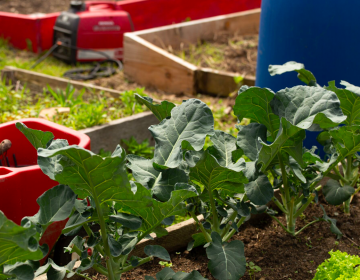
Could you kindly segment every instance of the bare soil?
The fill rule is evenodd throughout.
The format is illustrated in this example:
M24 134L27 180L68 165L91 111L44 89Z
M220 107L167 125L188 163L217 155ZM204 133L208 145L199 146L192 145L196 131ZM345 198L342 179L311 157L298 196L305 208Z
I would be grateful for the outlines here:
M260 219L253 219L246 223L232 239L244 242L247 262L253 262L263 270L256 274L256 280L278 280L282 279L303 280L313 279L318 265L331 256L327 253L331 250L345 251L353 255L359 255L360 235L359 229L360 223L360 196L358 195L354 200L351 207L351 217L343 214L340 206L329 206L321 199L328 215L337 219L337 225L344 235L341 240L337 240L335 235L331 233L329 224L325 222L318 222L306 229L296 237L292 237L286 234L278 224L267 215L262 215ZM185 250L171 254L172 270L189 272L197 269L202 275L210 280L214 280L207 268L208 259L204 248L198 247L189 252ZM159 258L123 275L121 279L132 280L144 279L145 275L155 276L162 268L159 264ZM297 227L299 229L315 217L322 217L323 213L318 204L311 204L307 210L304 217L299 220ZM94 275L92 279L97 280L106 280L104 276ZM279 219L285 224L285 218L280 214ZM250 280L250 276L247 274L241 279Z
M182 44L178 48L174 50L170 47L168 47L168 51L197 66L202 67L231 72L239 73L243 76L248 75L255 76L256 70L258 39L258 35L246 35L242 36L234 34L229 34L229 32L222 32L214 35L213 40L203 41L199 41L199 43L195 45L188 45L186 46Z

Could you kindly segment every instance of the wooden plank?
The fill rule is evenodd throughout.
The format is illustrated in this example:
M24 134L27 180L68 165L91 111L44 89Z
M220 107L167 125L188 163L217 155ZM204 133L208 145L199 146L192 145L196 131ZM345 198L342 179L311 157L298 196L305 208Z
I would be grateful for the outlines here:
M131 33L126 33L124 37L124 72L127 77L145 86L153 86L168 93L177 94L181 93L190 94L203 93L220 96L228 96L228 94L238 89L239 85L235 83L234 78L242 74L233 73L211 69L200 68L183 60L176 56L171 54L165 50L170 44L173 49L178 48L181 43L196 43L200 40L205 40L213 38L218 32L225 31L239 35L258 34L260 15L260 9L253 10L178 24ZM246 76L242 83L251 86L255 84L255 77Z
M245 35L257 34L259 32L260 8L248 11L240 12L222 16L218 16L204 19L166 26L164 27L150 29L133 33L135 35L161 48L167 49L168 45L174 49L178 49L181 43L186 44L196 44L200 40L208 40L213 38L218 32L225 31L229 32L230 34Z
M119 97L120 91L115 90L90 84L63 78L56 77L27 70L21 69L15 67L9 66L5 66L2 71L2 75L8 75L6 72L13 72L12 76L11 74L12 79L16 79L12 82L14 83L19 80L23 82L30 82L35 85L42 87L46 87L48 85L53 88L59 88L64 89L69 83L75 88L80 90L84 88L91 93L98 92L102 92L107 93L116 98Z
M124 74L130 79L138 82L146 87L152 86L165 91L168 93L179 93L192 94L194 89L194 72L197 68L197 67L177 57L170 54L164 50L131 33L126 33L124 37L124 65Z
M244 77L243 81L239 84L235 82L234 78L242 74L215 70L208 68L201 68L196 71L195 78L195 91L197 92L206 93L211 95L222 96L227 96L231 93L239 89L239 87L243 84L250 86L255 85L255 77L249 76Z

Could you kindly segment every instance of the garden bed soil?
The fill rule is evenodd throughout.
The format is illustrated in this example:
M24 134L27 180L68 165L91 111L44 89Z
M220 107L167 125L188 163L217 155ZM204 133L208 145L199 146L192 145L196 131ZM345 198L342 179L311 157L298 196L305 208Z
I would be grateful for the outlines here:
M213 40L201 41L197 45L189 44L185 45L181 43L178 49L173 50L170 45L167 49L168 51L193 64L199 67L208 68L230 72L239 73L243 76L250 75L255 77L256 71L257 52L258 42L258 35L235 35L225 31L214 34Z
M278 224L268 216L262 214L261 219L252 219L242 227L240 232L234 236L231 240L241 240L245 245L245 254L247 262L253 262L263 270L255 275L257 280L278 280L282 279L301 280L313 279L317 266L330 257L328 253L331 250L338 250L347 252L353 255L359 255L360 235L359 229L360 223L360 196L359 193L352 203L350 216L343 214L340 206L330 206L320 199L326 210L329 217L337 219L337 225L344 235L341 239L337 240L336 236L330 232L330 225L325 222L319 222L307 228L295 238L286 234ZM207 268L208 259L204 248L198 247L189 252L185 250L171 253L172 270L189 272L197 269L202 275L210 280L214 280ZM132 280L143 280L145 275L155 276L162 268L159 264L159 258L123 275L121 279ZM312 204L305 212L305 216L299 220L298 229L316 217L322 217L323 213L318 204ZM92 280L103 280L107 278L94 274ZM247 273L242 279L247 280L251 279ZM283 215L278 218L285 224Z

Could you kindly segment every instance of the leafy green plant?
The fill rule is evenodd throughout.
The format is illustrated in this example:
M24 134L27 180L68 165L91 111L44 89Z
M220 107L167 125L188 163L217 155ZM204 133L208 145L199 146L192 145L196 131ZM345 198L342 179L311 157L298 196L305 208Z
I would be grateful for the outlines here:
M40 207L39 213L32 217L25 217L21 223L27 224L37 230L40 236L52 222L70 217L62 233L69 235L75 235L78 230L83 227L89 235L85 240L77 235L65 250L69 253L77 253L81 258L81 266L73 270L74 261L63 267L56 266L50 258L46 265L37 269L33 275L37 276L46 273L49 279L59 280L66 276L70 277L75 274L90 280L83 272L91 267L111 280L119 280L122 274L157 257L170 262L170 256L163 247L156 245L149 245L144 248L144 253L149 256L141 259L128 256L137 244L153 232L160 236L168 233L161 226L163 221L175 215L185 215L186 209L185 200L197 195L195 189L185 185L177 185L170 195L169 199L164 202L152 198L151 191L138 183L129 183L125 168L126 158L124 151L119 145L111 155L104 158L77 146L69 146L66 140L54 140L52 133L30 129L18 122L17 127L29 140L38 151L38 164L44 173L61 184L44 193L37 201ZM100 224L100 232L93 232L90 226L94 223ZM106 262L105 267L101 262L101 256ZM87 253L89 247L93 249L91 254ZM50 201L57 201L56 205Z
M319 134L317 139L324 147L324 151L330 156L329 169L325 171L330 179L323 189L324 196L329 204L336 205L343 203L344 207L344 212L350 214L350 204L355 194L360 191L360 187L356 186L359 178L359 158L358 153L360 150L360 117L358 113L360 101L360 87L355 86L345 81L341 81L341 85L346 88L336 88L335 81L331 81L323 88L334 93L340 101L340 107L346 118L341 122L341 126L329 127ZM289 62L283 65L270 66L269 70L272 75L279 74L290 71L294 71L298 72L298 78L310 86L317 88L322 88L317 84L316 79L312 73L304 68L304 65L296 62Z
M78 94L75 96L76 89L70 84L68 84L65 90L59 89L53 90L48 84L47 89L47 90L52 96L58 104L58 106L63 107L72 107L83 103L83 99L82 97L85 91L84 89ZM45 94L46 96L46 92L44 92Z
M360 278L360 271L359 267L360 263L360 256L354 256L348 254L348 253L337 250L336 252L330 251L329 253L331 257L323 262L317 269L317 271L313 280L346 280L355 280Z
M250 263L246 263L246 265L248 269L248 273L250 277L251 280L255 280L255 274L262 271L260 267L256 265L252 262L248 262Z
M139 144L133 135L129 140L123 139L120 141L122 142L126 145L126 149L129 154L134 154L147 158L151 158L153 155L154 147L150 146L149 139L146 139L140 143Z

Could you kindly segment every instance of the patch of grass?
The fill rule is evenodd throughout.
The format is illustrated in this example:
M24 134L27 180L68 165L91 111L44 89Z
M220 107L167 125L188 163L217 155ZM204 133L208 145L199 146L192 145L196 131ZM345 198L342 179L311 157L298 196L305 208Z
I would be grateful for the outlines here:
M44 89L43 93L31 93L25 87L21 89L16 86L8 85L1 81L0 86L0 123L3 123L14 120L31 117L38 117L39 113L45 108L58 107L63 107L65 106L70 108L70 114L61 114L53 117L52 121L74 129L81 129L98 125L117 119L139 113L145 111L145 107L137 103L135 99L135 93L143 95L143 88L139 88L125 92L117 98L109 97L102 93L90 95L84 98L81 92L77 92L70 86L65 90Z
M37 55L29 51L15 49L4 39L0 37L0 68L3 68L5 66L13 66L18 68L25 69L29 70L32 66L42 54ZM41 63L32 70L40 73L61 77L65 71L72 69L72 66L65 63L54 58L50 56L46 59L46 63Z

